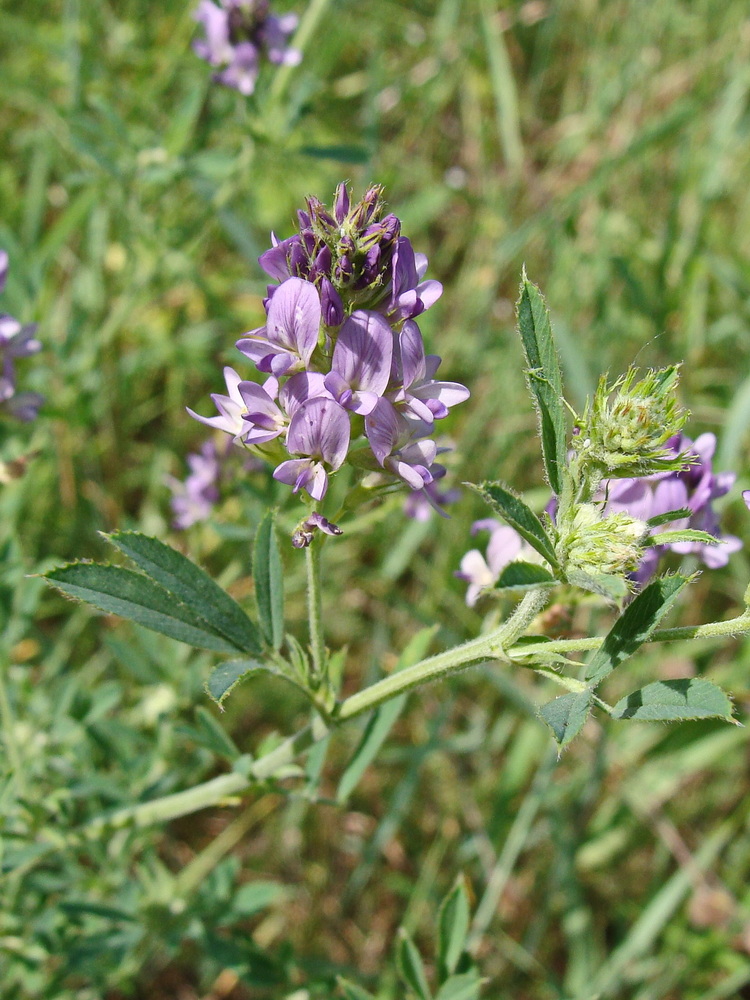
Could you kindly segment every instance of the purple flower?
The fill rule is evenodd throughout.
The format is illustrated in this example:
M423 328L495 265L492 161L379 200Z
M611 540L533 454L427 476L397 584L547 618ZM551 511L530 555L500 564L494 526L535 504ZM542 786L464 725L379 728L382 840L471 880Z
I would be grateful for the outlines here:
M417 418L429 424L446 416L450 407L466 400L470 394L466 387L458 383L437 381L433 378L442 360L436 355L426 356L420 329L414 321L406 320L397 338L394 353L394 380L398 388L388 395L395 404L401 404Z
M207 520L219 498L218 482L221 469L219 457L215 444L211 441L203 443L200 452L187 455L187 461L190 471L184 482L170 476L165 479L172 492L171 506L174 515L173 526L178 530L184 530L197 522Z
M297 18L293 15L278 17L271 14L267 0L221 0L221 7L209 0L202 0L193 16L204 29L205 37L194 41L193 48L197 55L216 68L215 80L247 96L253 93L262 57L275 64L297 65L301 58L301 52L287 47L288 38L296 28Z
M437 444L432 440L422 438L422 427L408 421L398 414L390 402L381 398L375 407L365 418L365 432L375 457L384 469L402 479L412 490L421 490L436 479L436 473L431 469L437 454Z
M45 398L36 392L17 392L15 364L17 359L30 356L41 350L41 344L36 338L36 324L24 325L8 314L0 314L0 412L26 422L34 420ZM5 289L8 267L8 254L0 250L0 293Z
M399 320L412 319L430 307L442 295L442 286L440 282L433 280L422 281L429 261L423 254L415 254L410 241L403 236L397 240L393 256L392 292L387 312Z
M317 512L313 512L298 525L292 535L292 545L296 548L304 548L310 545L313 539L315 532L319 530L326 534L334 536L339 536L344 533L341 528L331 522L321 514Z
M684 554L696 554L709 569L725 566L730 555L741 548L742 542L734 536L721 534L718 516L712 506L713 500L728 493L736 478L735 472L713 473L712 462L716 446L716 436L706 432L693 441L681 433L670 440L666 446L675 456L684 452L693 462L677 472L667 472L639 478L604 481L600 490L600 498L606 500L605 513L623 511L643 521L674 510L690 509L690 516L655 528L654 532L683 528L702 530L717 537L719 544L711 545L700 542L678 542L646 550L643 562L636 575L638 582L645 582L655 571L660 555L669 550Z
M331 371L325 378L325 385L333 397L345 408L360 414L367 414L371 412L384 392L389 382L393 349L393 335L390 327L383 317L376 313L357 311L341 327L333 354Z
M746 490L742 492L742 498L749 510L750 510L750 490Z
M314 285L299 278L288 278L276 291L269 303L266 326L250 332L237 342L237 347L253 361L259 370L279 376L302 370L307 367L318 341L321 319L320 298Z
M472 537L481 531L490 531L490 537L485 556L477 549L472 549L463 556L459 570L454 573L459 578L469 583L465 599L468 606L473 607L483 591L494 586L504 568L521 554L525 546L521 537L514 529L494 519L487 518L474 522L471 529Z
M303 488L316 500L322 500L327 490L328 482L326 465L332 473L341 467L347 455L350 438L349 417L345 410L333 399L313 398L302 404L292 418L287 437L286 446L289 453L303 457L282 462L273 473L274 478L293 487L293 493Z
M212 394L211 398L219 412L219 416L213 417L203 417L187 407L187 412L195 419L209 426L226 432L232 435L236 443L241 443L248 429L244 419L248 409L240 387L249 385L253 383L244 383L238 373L230 367L224 367L224 374L228 395ZM268 379L264 388L258 387L272 402L278 388L278 381L273 377Z

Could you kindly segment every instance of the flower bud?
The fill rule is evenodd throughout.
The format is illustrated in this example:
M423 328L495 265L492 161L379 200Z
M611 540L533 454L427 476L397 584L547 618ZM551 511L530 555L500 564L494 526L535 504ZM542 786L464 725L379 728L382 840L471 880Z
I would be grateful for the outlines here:
M559 555L566 571L575 570L594 576L601 574L625 576L636 571L641 560L642 544L648 530L646 523L623 513L614 513L602 518L599 506L592 504L581 504L576 510L568 527L560 526Z

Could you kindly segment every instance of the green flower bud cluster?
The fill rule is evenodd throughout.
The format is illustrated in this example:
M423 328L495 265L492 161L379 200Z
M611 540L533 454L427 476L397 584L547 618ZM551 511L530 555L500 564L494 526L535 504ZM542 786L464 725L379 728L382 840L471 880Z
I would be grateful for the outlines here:
M585 503L576 508L569 525L560 525L557 553L566 572L579 571L591 576L606 575L623 577L637 570L642 556L642 543L648 532L647 524L620 511L602 518L600 505Z
M677 403L676 392L679 379L679 365L656 371L650 370L641 380L636 381L637 369L632 368L613 385L608 387L606 376L602 376L592 403L588 400L583 416L576 421L573 446L580 463L591 467L600 477L634 477L682 469L685 464L684 456L677 456L665 446L669 439L680 432L690 414Z

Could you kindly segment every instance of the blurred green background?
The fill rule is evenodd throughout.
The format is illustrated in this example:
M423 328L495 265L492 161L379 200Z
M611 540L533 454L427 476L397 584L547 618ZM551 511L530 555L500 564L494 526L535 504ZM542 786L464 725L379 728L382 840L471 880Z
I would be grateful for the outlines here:
M41 0L1 4L0 243L12 261L2 309L38 325L44 352L19 366L21 384L48 397L34 426L6 425L1 458L33 454L24 476L0 491L2 710L0 997L60 1000L195 998L328 1000L340 972L387 1000L407 997L396 976L392 950L400 924L413 934L430 970L438 902L462 872L475 904L473 948L489 997L522 1000L716 1000L750 995L750 926L747 737L742 729L707 723L667 727L592 725L558 764L534 706L555 694L539 681L490 666L413 696L378 759L345 803L334 802L338 779L359 734L352 726L307 764L307 780L153 830L125 831L83 847L64 842L69 832L106 809L169 793L212 776L275 732L292 732L305 707L269 681L239 687L221 719L201 689L213 658L64 602L32 575L56 563L106 554L97 531L133 527L169 540L206 566L239 598L250 593L251 536L267 504L283 504L282 525L292 526L299 510L269 474L236 472L211 523L173 534L165 475L185 476L185 457L207 438L185 407L207 414L227 363L250 375L233 342L262 321L265 277L256 263L273 230L286 237L306 193L328 202L338 181L385 184L388 203L446 291L420 323L445 377L468 384L473 397L445 422L456 449L448 461L452 482L502 477L541 508L545 501L532 411L525 393L513 308L522 264L550 301L570 402L580 406L601 372L684 360L682 398L693 413L687 433L717 433L717 468L738 471L738 485L722 503L724 529L750 539L743 503L750 415L750 20L743 0L526 0L316 1L308 10L320 15L298 69L264 72L252 101L210 83L208 68L192 54L191 4L175 0ZM410 522L390 503L327 549L328 642L348 646L347 691L387 671L418 628L439 621L434 650L476 634L493 605L467 610L455 571L482 507L466 492L447 521ZM740 719L750 697L746 643L662 646L633 660L613 696L646 680L703 672L733 693ZM750 568L742 551L724 572L704 572L673 620L689 623L729 616L740 605ZM303 639L304 581L299 555L285 547L289 620Z

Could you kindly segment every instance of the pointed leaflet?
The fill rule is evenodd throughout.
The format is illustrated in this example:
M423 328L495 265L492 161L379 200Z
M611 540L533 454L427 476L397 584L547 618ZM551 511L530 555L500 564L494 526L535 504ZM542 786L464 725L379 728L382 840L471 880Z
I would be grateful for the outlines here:
M438 956L441 979L445 979L454 972L463 952L469 928L470 916L469 900L462 878L441 902L438 917Z
M533 397L537 411L544 464L550 484L555 494L560 495L562 488L562 474L566 464L566 426L564 405L562 399L562 379L546 304L538 288L528 281L524 270L521 287L521 293L517 306L518 326L528 367L527 382Z
M400 928L400 939L397 950L397 962L400 975L420 1000L432 1000L432 995L429 988L422 960L416 947L405 929Z
M589 689L578 693L569 693L555 699L541 707L540 712L541 716L550 728L561 750L580 732L588 717L591 706L592 693Z
M586 680L594 684L599 682L624 660L630 656L645 642L668 611L691 578L674 575L655 580L639 593L616 622L588 664Z
M480 1000L481 986L488 981L480 979L475 971L463 974L452 976L443 983L437 995L435 1000Z
M296 683L292 678L272 664L249 659L226 661L215 668L204 685L207 693L221 709L224 701L239 682L252 674L263 672L279 676L299 689L307 696L307 692Z
M634 719L646 721L670 721L718 717L732 722L732 704L724 692L707 680L696 678L654 682L624 697L614 707L611 717L619 719Z
M344 1000L375 1000L375 997L369 992L341 977L337 977L337 985L343 992Z
M210 624L181 602L171 593L154 581L141 574L118 566L90 563L74 563L50 571L44 577L50 584L68 596L90 603L102 611L129 619L141 625L193 646L221 652L237 653L242 651L215 630Z
M521 561L513 561L504 568L493 589L511 589L520 590L536 588L542 585L552 586L559 582L548 571L538 564Z
M158 540L136 532L122 531L103 536L139 566L147 576L165 588L230 642L233 648L240 652L260 652L261 645L256 627L241 608L207 573L185 556Z
M537 515L513 492L509 488L498 482L490 482L479 485L470 483L466 484L475 492L500 516L512 527L551 565L557 569L558 564L553 545Z
M284 635L284 609L283 572L275 528L275 516L273 511L269 511L259 525L254 546L253 574L255 582L257 605L261 630L267 643L275 650L280 649Z

